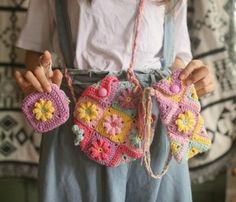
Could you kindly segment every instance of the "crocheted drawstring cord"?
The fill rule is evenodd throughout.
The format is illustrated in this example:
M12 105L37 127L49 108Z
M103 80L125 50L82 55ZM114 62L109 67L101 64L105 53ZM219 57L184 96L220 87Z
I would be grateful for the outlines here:
M139 130L140 136L144 138L144 146L143 144L144 155L143 159L144 161L145 167L147 171L150 176L156 179L160 179L163 175L165 175L168 170L169 164L171 160L172 155L171 154L171 150L169 150L169 153L163 169L161 173L159 174L154 174L154 173L151 167L151 161L150 148L153 136L153 133L151 125L152 125L152 107L153 109L152 102L152 97L156 96L155 90L151 87L145 87L142 93L141 104L141 108L138 109L142 110L139 112L140 120L139 118L140 123L139 124L140 128Z
M137 90L141 90L142 88L139 82L134 73L134 69L135 59L136 58L135 55L137 51L137 47L140 34L140 26L143 15L144 7L145 0L140 0L139 7L135 24L134 31L134 38L133 42L132 51L131 59L129 67L127 71L127 76L128 80L134 84L135 86L135 91Z
M152 120L152 97L155 96L155 90L151 87L147 87L142 90L142 88L134 73L135 55L137 51L137 46L140 33L140 26L143 14L145 0L140 0L139 10L138 11L138 16L135 25L135 33L133 45L132 50L132 55L130 65L128 71L127 69L127 74L128 80L134 84L135 86L135 91L141 90L142 92L141 101L141 108L139 108L139 122L140 120L139 127L139 136L144 138L144 155L143 159L145 164L145 167L147 171L150 176L156 179L159 179L167 172L169 163L171 159L171 152L169 152L169 154L163 170L160 175L155 175L152 170L151 166L150 147L152 141L152 137L153 135L151 130L152 130L151 126Z

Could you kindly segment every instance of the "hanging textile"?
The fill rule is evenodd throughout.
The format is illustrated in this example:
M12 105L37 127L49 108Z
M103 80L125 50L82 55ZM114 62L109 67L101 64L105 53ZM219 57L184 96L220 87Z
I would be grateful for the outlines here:
M32 129L27 125L25 120L22 115L20 108L20 104L23 97L20 90L17 87L13 77L14 69L23 68L23 52L15 48L15 43L17 39L24 21L28 4L28 0L1 0L0 3L0 74L0 150L0 177L14 177L19 176L37 178L37 166L39 155L40 136L33 133Z
M235 0L216 0L212 1L198 0L191 0L189 3L189 27L191 38L194 58L200 59L209 66L211 71L214 73L216 82L216 90L211 94L201 99L203 108L202 113L204 117L208 133L212 136L213 145L211 150L209 152L197 157L190 162L191 177L193 182L203 182L210 179L214 179L220 171L224 169L225 165L229 163L232 153L232 146L235 133L236 113L236 77L232 73L232 69L236 69L235 64L229 54L231 48L235 49L235 20L232 14L232 8L235 4ZM234 36L234 39L231 37L226 36Z

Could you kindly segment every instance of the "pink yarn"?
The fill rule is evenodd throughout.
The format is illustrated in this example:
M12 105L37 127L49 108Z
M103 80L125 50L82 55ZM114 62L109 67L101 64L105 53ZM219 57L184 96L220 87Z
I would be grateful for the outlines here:
M120 105L125 109L132 109L136 107L137 107L138 101L137 97L136 99L137 94L135 93L134 93L133 89L126 89L122 91L121 94L118 99L119 99Z
M119 79L118 81L117 77L111 76L106 76L101 82L99 86L99 88L97 88L97 85L98 84L89 86L82 94L81 96L85 97L89 97L97 101L104 107L110 106L112 103L112 101L114 98L116 90L117 89L119 84ZM101 91L106 91L106 96L103 96L104 94L101 96Z
M138 94L133 92L134 88L134 85L128 81L119 81L115 76L107 76L102 81L87 88L77 102L74 112L74 132L76 136L76 145L79 145L82 151L86 153L88 157L103 165L111 167L120 165L120 164L140 158L143 156L142 144L143 140L141 137L140 142L140 147L137 147L134 134L133 133L137 134L136 125L137 115L137 111L136 107L127 110L121 106L120 96L129 94L136 98L135 103L139 104ZM82 105L89 102L96 106L97 113L96 118L87 122L83 120L77 112L79 111ZM99 96L99 89L106 89L107 95L105 96ZM116 141L110 140L117 137ZM131 136L134 136L132 142ZM117 104L113 106L114 102ZM104 150L101 148L104 147Z
M107 133L111 135L115 135L121 132L121 129L123 125L122 120L121 118L116 115L111 115L113 116L107 117L105 119L103 125L106 130Z
M89 154L90 152L91 157L99 161L105 161L103 160L107 159L110 154L111 150L110 146L107 142L102 139L99 139L97 140L93 142L92 142L91 146L88 150Z
M44 92L42 93L36 92L32 93L25 98L22 103L22 109L23 113L28 121L35 131L42 133L47 132L55 128L56 128L67 121L69 117L69 102L67 97L63 91L59 89L58 85L52 84L52 91L49 93ZM38 121L35 117L33 111L35 103L39 101L41 99L43 99L51 101L55 111L54 111L52 119L48 120L44 122L42 121Z
M169 79L164 79L155 84L153 87L156 93L156 100L157 100L162 122L165 124L168 132L168 136L171 144L176 146L172 146L172 154L179 163L183 160L188 160L188 158L191 158L197 154L204 152L208 150L211 144L211 140L209 136L206 132L203 122L201 123L202 118L200 114L201 107L197 97L196 92L193 85L187 85L182 81L178 78L182 70L180 69L173 72ZM191 128L181 131L178 126L176 122L181 114L183 118L187 112L191 114L190 124ZM180 121L181 127L190 127L185 125L185 121ZM186 124L189 122L187 120Z

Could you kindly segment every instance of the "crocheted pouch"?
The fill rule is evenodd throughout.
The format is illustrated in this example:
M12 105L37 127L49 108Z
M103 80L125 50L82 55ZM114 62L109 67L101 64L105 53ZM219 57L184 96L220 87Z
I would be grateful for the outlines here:
M205 129L204 124L203 118L200 114L201 107L195 90L194 85L186 85L186 83L180 80L179 77L181 70L176 70L168 77L164 79L153 85L153 87L155 90L155 97L158 103L161 119L163 123L166 127L168 132L168 136L170 141L171 149L172 154L178 162L185 161L191 158L197 154L204 152L208 150L211 144L211 140Z
M136 90L134 85L128 81L119 81L117 77L113 76L107 76L102 81L87 88L77 102L74 112L74 122L73 131L76 135L75 145L80 145L81 150L85 152L91 159L101 164L108 166L117 166L122 163L139 158L143 156L143 151L142 147L144 138L138 135L138 119L137 115L138 110L137 107L139 103L140 91Z
M69 101L67 97L63 91L59 89L58 85L52 84L52 91L49 93L44 92L44 93L35 92L30 94L23 100L22 105L22 109L23 113L28 121L35 131L42 133L47 132L59 126L65 122L66 122L69 117Z

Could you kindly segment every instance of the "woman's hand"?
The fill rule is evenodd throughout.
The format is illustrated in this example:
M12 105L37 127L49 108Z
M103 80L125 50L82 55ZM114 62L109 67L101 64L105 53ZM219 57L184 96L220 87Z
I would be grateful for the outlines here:
M187 84L189 85L194 84L197 92L198 96L203 96L213 91L214 89L214 82L213 75L209 70L206 65L203 64L202 61L198 60L193 60L187 65L181 73L180 75L180 79L182 80L186 80Z
M42 56L38 53L32 52L27 52L26 57L26 65L28 70L23 72L17 71L15 73L15 78L17 83L24 93L27 95L34 91L43 92L50 92L51 90L51 83L55 83L59 86L61 85L62 77L62 73L58 70L52 71L50 67L52 62L51 55L48 51L45 51Z

